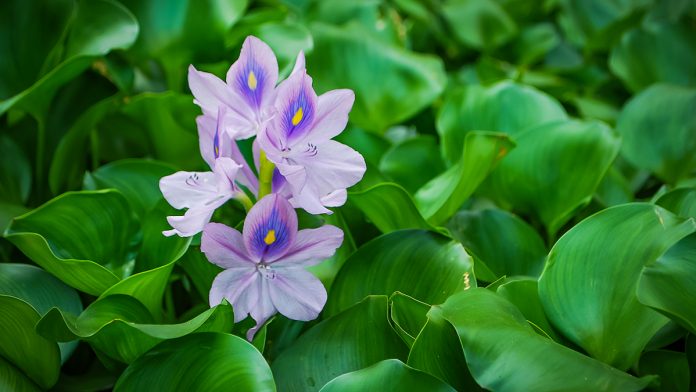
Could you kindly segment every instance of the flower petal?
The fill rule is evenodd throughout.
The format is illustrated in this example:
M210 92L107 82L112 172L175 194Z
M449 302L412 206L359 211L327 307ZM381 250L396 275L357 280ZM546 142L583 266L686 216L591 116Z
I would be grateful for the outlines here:
M160 189L163 194L165 199L176 209L189 208L204 205L217 198L218 195L216 175L212 172L188 172L180 171L168 176L161 178L159 183Z
M255 268L245 269L226 269L217 275L212 284L209 296L209 302L211 307L219 305L224 297L233 307L234 313L234 322L236 323L245 319L251 310L250 304L254 305L259 296L258 289L258 281L260 277Z
M256 321L256 325L247 332L247 339L251 341L254 335L263 325L268 319L276 313L276 309L272 302L270 294L272 282L265 278L259 277L255 283L257 286L257 291L259 294L254 304L250 309L249 315Z
M272 265L276 267L298 266L307 267L317 264L332 256L341 244L344 236L343 231L337 227L330 225L325 225L319 228L300 230L293 244L284 256L276 260Z
M244 244L250 257L257 262L282 256L294 241L297 231L297 216L294 210L287 200L275 194L271 194L264 197L251 208L244 222L243 233Z
M238 231L223 224L215 223L209 223L204 226L201 242L201 250L210 262L224 268L255 268L255 264L247 254L243 241L242 234Z
M299 140L304 139L306 135L312 131L317 108L317 97L312 87L312 78L303 70L292 74L278 86L275 107L277 111L276 115L273 119L271 126L266 129L270 142L281 151L291 147ZM262 147L265 151L267 147L262 144Z
M340 89L338 90L332 90L318 97L316 118L312 127L312 131L306 136L306 140L314 144L319 144L334 137L342 132L346 127L348 120L348 115L352 108L355 98L353 91L348 89Z
M345 189L357 183L363 176L366 169L366 165L363 156L351 148L334 140L329 140L319 145L309 147L310 151L291 157L296 164L304 167L307 173L306 176L307 186L313 187L323 196L339 189Z
M173 230L163 231L164 236L170 236L176 234L182 237L190 237L202 231L205 224L209 222L215 209L220 205L224 203L227 199L221 201L211 205L192 208L188 209L183 216L168 216L167 219L168 223L173 227Z
M297 57L292 71L291 74L292 75L299 72L303 72L305 69L306 64L304 52L300 50Z
M275 93L274 90L278 77L278 66L276 58L270 47L262 41L257 38L252 36L248 36L243 43L239 59L230 67L226 77L227 84L258 114L261 109L267 104L272 101Z
M219 106L232 106L235 102L225 82L218 78L213 74L196 70L192 64L188 70L189 87L194 96L194 103L200 106L204 113L214 117L217 115Z
M231 158L225 157L221 157L216 160L214 170L216 176L217 188L218 194L225 195L231 195L240 191L236 186L235 181L238 171L242 166L238 164Z
M275 277L270 283L270 297L275 308L282 314L291 319L305 321L312 320L316 318L323 308L327 299L327 295L326 290L323 285L315 276L301 268L284 268L277 270Z

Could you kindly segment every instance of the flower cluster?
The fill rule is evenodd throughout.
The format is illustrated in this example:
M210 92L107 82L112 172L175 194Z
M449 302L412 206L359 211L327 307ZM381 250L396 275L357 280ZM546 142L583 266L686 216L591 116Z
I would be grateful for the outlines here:
M363 157L353 149L331 139L345 129L355 96L351 90L334 90L317 97L312 85L312 79L306 72L304 55L300 52L290 76L278 84L278 64L272 49L251 35L244 42L239 59L231 66L224 81L211 74L189 68L189 86L203 114L197 118L201 155L212 171L206 172L179 172L161 179L160 188L167 201L177 209L188 208L183 216L171 216L167 218L172 228L164 235L192 236L202 231L201 249L211 262L225 269L214 279L209 298L211 307L225 299L233 305L236 323L250 315L257 323L248 334L249 339L276 311L295 320L310 320L316 318L326 302L326 292L322 284L304 268L318 263L332 255L343 240L342 230L328 224L317 229L298 230L297 216L294 208L301 208L312 214L332 213L328 208L344 205L347 197L346 189L360 181L366 169ZM241 232L219 223L210 223L214 211L231 199L237 199L249 209ZM253 165L246 161L236 141L255 137L252 145Z

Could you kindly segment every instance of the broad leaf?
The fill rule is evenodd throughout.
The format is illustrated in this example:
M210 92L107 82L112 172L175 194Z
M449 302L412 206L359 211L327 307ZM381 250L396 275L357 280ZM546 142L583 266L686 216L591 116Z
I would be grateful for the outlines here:
M283 391L317 391L329 381L342 374L364 368L382 360L390 358L405 359L407 352L406 346L393 331L388 321L387 296L369 296L357 304L334 316L327 319L311 328L275 359L271 367L279 389Z
M388 233L394 231L404 229L433 229L433 226L427 223L416 206L414 201L411 195L399 185L392 183L381 183L361 192L351 192L349 196L349 202L358 207L374 225L384 233Z
M667 85L654 85L632 98L623 109L617 123L617 130L623 138L621 153L633 165L641 169L649 170L663 180L671 184L690 175L696 167L696 121L693 114L696 110L696 89L685 88Z
M428 374L409 367L397 359L387 359L367 368L344 374L334 379L325 385L321 390L323 392L343 392L373 390L387 391L421 390L422 391L448 391L455 392L453 388L436 378Z
M404 141L395 145L385 152L379 163L379 170L387 176L410 192L414 192L423 185L430 179L443 172L445 169L436 140L431 135L421 135Z
M549 254L546 267L539 281L539 295L547 315L554 325L568 338L595 358L624 370L635 363L644 347L657 331L668 322L667 318L639 302L636 296L636 288L644 266L654 262L678 241L696 230L693 220L685 220L677 217L661 207L642 203L632 203L606 209L586 219L567 232L554 246Z
M331 315L349 307L368 295L390 295L395 292L399 291L427 304L440 304L450 295L467 287L476 286L473 270L472 260L461 245L440 234L422 230L402 230L383 235L371 241L360 248L347 260L334 281L324 313Z
M50 201L38 208L14 220L6 231L5 236L36 263L68 285L92 295L98 295L129 274L133 266L132 244L135 232L135 226L128 203L119 192L112 190L104 191L87 191L66 193Z
M196 333L177 339L164 342L156 346L133 363L125 370L114 387L114 391L155 390L215 390L256 391L263 392L276 390L271 372L264 358L251 344L240 338L232 335L219 333Z

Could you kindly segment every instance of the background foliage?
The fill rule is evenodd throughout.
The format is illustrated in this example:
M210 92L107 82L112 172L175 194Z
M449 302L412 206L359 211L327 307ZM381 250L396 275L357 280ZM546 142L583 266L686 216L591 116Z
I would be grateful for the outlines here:
M200 0L8 0L0 2L0 229L0 389L18 391L180 390L335 391L364 390L537 390L687 391L696 387L696 38L696 3L689 0ZM243 39L252 33L267 42L277 54L282 74L288 74L298 51L303 50L318 93L337 88L352 88L357 95L348 128L338 139L363 153L369 167L364 179L350 191L348 203L323 219L344 229L346 240L334 257L311 269L329 289L328 303L319 320L303 323L276 316L251 344L242 338L251 320L233 326L233 310L226 302L209 310L207 296L217 269L199 252L200 239L164 238L165 217L173 213L158 189L158 179L177 170L202 170L194 118L199 113L186 84L188 64L222 76L237 56ZM245 216L240 206L231 204L214 218L235 226ZM301 227L317 226L320 218L301 215Z

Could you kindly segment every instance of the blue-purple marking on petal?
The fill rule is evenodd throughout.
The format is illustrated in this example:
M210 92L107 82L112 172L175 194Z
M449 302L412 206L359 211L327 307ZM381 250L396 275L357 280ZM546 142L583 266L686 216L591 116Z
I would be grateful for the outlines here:
M281 212L275 206L270 210L270 214L264 218L261 224L253 228L252 240L251 243L255 253L261 254L262 263L265 258L272 257L286 250L289 246L290 233L287 223L283 221ZM271 239L273 241L266 241Z
M299 140L306 132L310 130L311 124L313 120L315 109L313 104L309 98L304 86L302 86L296 99L292 101L283 114L283 127L284 125L287 140Z
M258 109L261 105L261 100L263 93L266 75L262 67L260 67L251 57L244 67L241 67L241 72L237 74L236 80L239 90L244 94L242 94L251 107Z

